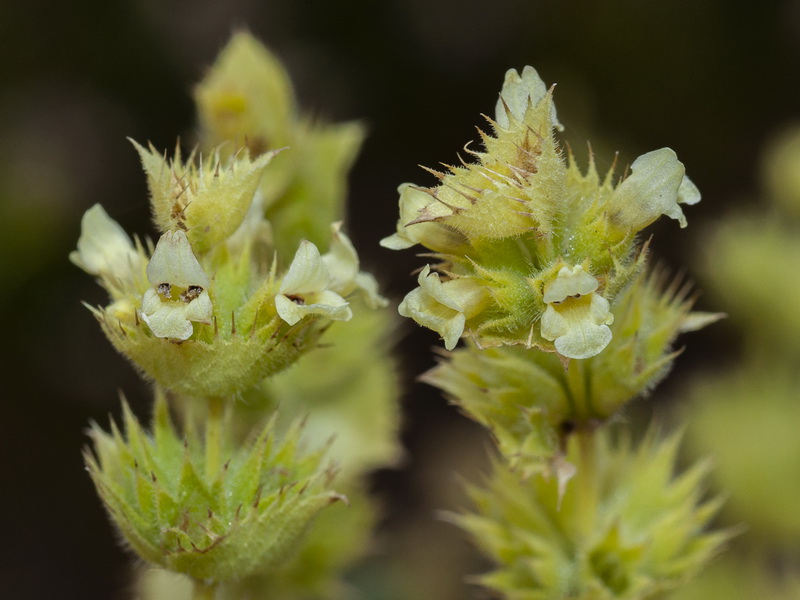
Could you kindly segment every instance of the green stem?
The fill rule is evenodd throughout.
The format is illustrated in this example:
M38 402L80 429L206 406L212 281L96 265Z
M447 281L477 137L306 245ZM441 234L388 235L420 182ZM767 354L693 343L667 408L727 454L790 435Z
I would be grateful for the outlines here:
M590 428L583 428L577 432L578 451L580 458L578 462L578 487L580 496L579 511L583 532L588 533L594 529L594 521L597 512L599 492L598 469L596 447L596 432Z
M570 361L567 373L567 378L568 386L573 403L574 417L576 421L582 422L588 418L590 408L584 367L583 360L574 359Z
M194 580L194 583L192 596L192 600L214 600L216 594L217 584L213 583L207 584L199 580Z
M209 481L215 476L220 467L220 463L222 428L223 399L216 397L208 398L208 411L206 423L206 445L205 449L206 467L206 475Z

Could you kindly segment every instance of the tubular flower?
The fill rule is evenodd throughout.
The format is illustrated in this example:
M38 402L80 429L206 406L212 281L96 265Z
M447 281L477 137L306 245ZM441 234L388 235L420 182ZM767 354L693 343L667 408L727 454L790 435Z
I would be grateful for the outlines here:
M133 320L142 293L148 284L145 273L147 258L138 239L135 245L119 224L109 217L101 205L96 204L85 213L81 222L81 233L76 250L69 255L71 262L88 273L97 276L100 284L107 290L113 302L105 310L115 320Z
M606 347L612 338L612 333L608 325L612 323L614 318L609 309L609 302L596 292L599 285L598 280L584 271L582 266L578 265L571 268L566 266L560 269L556 278L545 286L543 300L547 307L541 319L541 336L555 343L555 347L559 354L569 358L582 359L597 355Z
M331 289L333 279L316 246L311 242L303 241L294 258L275 298L275 304L278 315L289 325L294 325L307 315L323 315L333 320L347 321L353 316L348 302L340 295Z
M230 397L259 384L266 377L284 369L317 344L330 320L349 320L352 311L344 296L360 291L369 306L381 306L385 301L377 294L377 282L359 268L358 256L347 238L335 224L330 254L322 258L314 245L302 244L294 263L286 272L269 221L264 217L263 198L258 191L258 180L271 152L251 161L244 151L221 160L215 153L209 161L182 161L179 154L170 164L152 151L139 148L150 187L154 215L163 234L150 256L139 242L132 243L123 230L97 206L84 217L82 237L71 260L97 277L112 299L106 307L90 307L110 342L150 379L173 392L196 396Z
M166 232L160 239L147 268L147 275L151 286L145 293L142 299L141 317L156 337L183 340L189 339L194 331L191 322L211 323L213 308L207 291L210 285L208 277L192 252L188 239L183 231Z
M638 231L656 220L660 215L665 215L678 221L683 229L688 224L679 204L693 205L700 201L701 197L697 188L685 175L685 168L671 149L664 148L645 154L637 158L631 166L631 175L617 187L609 204L609 220L616 225Z
M193 247L199 252L204 252L231 236L244 220L263 173L276 151L265 153L252 160L246 149L227 159L222 158L218 149L203 157L198 157L194 152L184 161L178 148L173 159L168 160L151 146L147 149L132 141L139 155L147 177L154 219L161 232L178 229L185 231Z
M453 251L466 244L465 237L455 230L445 225L434 222L417 222L421 212L430 202L430 196L423 191L409 184L402 184L398 190L400 194L399 206L400 212L396 233L383 239L380 243L383 247L395 250L401 250L420 244L436 251L443 252Z

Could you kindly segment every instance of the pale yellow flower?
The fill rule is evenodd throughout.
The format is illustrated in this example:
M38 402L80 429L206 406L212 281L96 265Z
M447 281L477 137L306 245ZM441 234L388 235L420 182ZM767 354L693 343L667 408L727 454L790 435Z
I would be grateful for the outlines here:
M71 262L90 274L122 281L130 280L132 274L139 272L143 262L141 257L128 236L119 224L109 217L101 205L96 204L83 215L81 223L81 233L76 250L69 254Z
M547 307L541 319L541 336L553 342L559 354L569 358L582 359L597 355L607 346L613 336L608 326L613 320L608 301L595 291L599 288L598 280L585 271L580 264L573 267L563 266L555 278L545 285L543 300Z
M546 95L548 90L546 85L532 66L525 66L520 74L514 69L510 69L506 72L502 89L495 110L495 121L502 129L507 129L510 125L509 114L518 121L524 121L525 114L530 107L535 107ZM560 131L564 129L563 125L557 119L555 107L551 109L551 125Z
M147 277L152 286L144 293L140 315L156 337L183 340L189 339L193 332L193 322L211 323L213 308L208 292L210 282L208 277L194 255L185 233L179 230L174 232L170 231L161 236L150 261L147 266Z
M490 297L485 287L470 279L462 278L442 282L438 273L432 273L428 264L419 275L418 280L419 286L406 295L397 310L403 316L412 318L421 325L435 331L441 335L448 350L452 350L462 335L465 327L466 320L480 313L485 307Z
M431 205L435 206L433 198L423 190L405 182L397 188L400 195L399 204L400 216L396 228L396 233L381 240L380 245L388 249L399 250L409 248L417 244L421 244L436 251L446 252L467 244L463 235L450 227L437 222L418 220L427 218Z
M331 288L334 280L316 246L308 241L302 241L284 278L275 301L277 313L288 325L293 325L308 315L321 315L333 320L348 321L352 316L352 312L347 301L338 293ZM341 265L336 265L338 276L346 268Z
M698 203L701 197L698 189L685 174L685 167L677 158L676 153L667 147L644 154L637 158L631 166L631 175L618 185L609 203L608 210L609 220L616 226L638 231L655 221L662 214L679 221L681 228L686 227L687 222L679 204L692 205Z

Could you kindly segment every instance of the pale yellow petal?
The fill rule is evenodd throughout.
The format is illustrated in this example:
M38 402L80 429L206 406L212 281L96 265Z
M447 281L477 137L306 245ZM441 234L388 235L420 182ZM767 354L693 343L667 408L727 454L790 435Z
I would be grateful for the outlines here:
M331 277L322 259L318 249L313 243L303 240L300 245L290 266L282 282L279 293L292 296L324 291L330 285Z
M206 290L210 284L208 277L193 253L186 235L183 231L169 231L160 237L150 261L147 266L147 276L150 283L155 286L166 283L183 288L199 286Z
M543 299L544 303L560 302L571 296L580 295L587 295L597 290L599 284L596 278L585 272L581 265L577 265L573 267L562 267L559 271L556 278L545 285Z
M101 205L96 204L83 215L81 223L81 234L77 246L77 250L70 254L70 260L77 266L92 275L111 274L118 276L139 268L140 258L129 237L119 224L109 217Z
M694 204L700 201L700 193L692 182L685 177L685 167L670 148L663 148L645 154L637 158L631 166L631 174L615 190L609 205L609 218L614 225L637 231L647 226L663 214L679 221L681 227L685 227L687 223L679 203Z

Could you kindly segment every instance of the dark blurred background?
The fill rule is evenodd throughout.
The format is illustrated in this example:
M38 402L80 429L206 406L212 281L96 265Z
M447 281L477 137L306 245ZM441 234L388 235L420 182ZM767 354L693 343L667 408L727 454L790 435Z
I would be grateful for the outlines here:
M654 253L674 269L681 265L697 278L705 231L717 218L757 202L759 153L765 140L800 116L800 0L741 2L706 0L572 2L536 0L455 0L231 1L28 0L5 5L0 16L0 328L3 334L0 439L0 599L125 599L128 559L117 545L81 463L87 423L119 413L118 393L124 392L139 414L146 414L149 392L127 363L112 350L81 301L104 303L104 291L66 259L78 239L82 212L98 201L130 232L151 234L144 176L126 136L170 149L178 135L190 145L195 130L191 91L235 28L247 28L272 48L288 66L302 107L329 120L363 119L371 131L352 175L349 229L367 267L378 275L388 293L398 300L415 284L409 273L420 264L412 251L398 253L378 248L377 240L393 232L397 214L396 188L401 182L434 183L418 166L454 161L464 143L475 138L480 113L491 114L506 70L532 64L547 83L557 83L556 100L566 139L582 161L590 139L602 170L619 150L624 165L645 151L672 146L705 196L701 204L686 211L691 226L683 232L667 218L652 227ZM404 441L410 454L401 468L376 474L373 487L386 506L386 532L402 532L405 523L431 518L438 501L424 484L458 467L449 444L452 439L486 441L431 390L411 380L430 365L435 335L406 323L397 342L406 379ZM735 345L735 335L723 326L693 335L669 385Z

